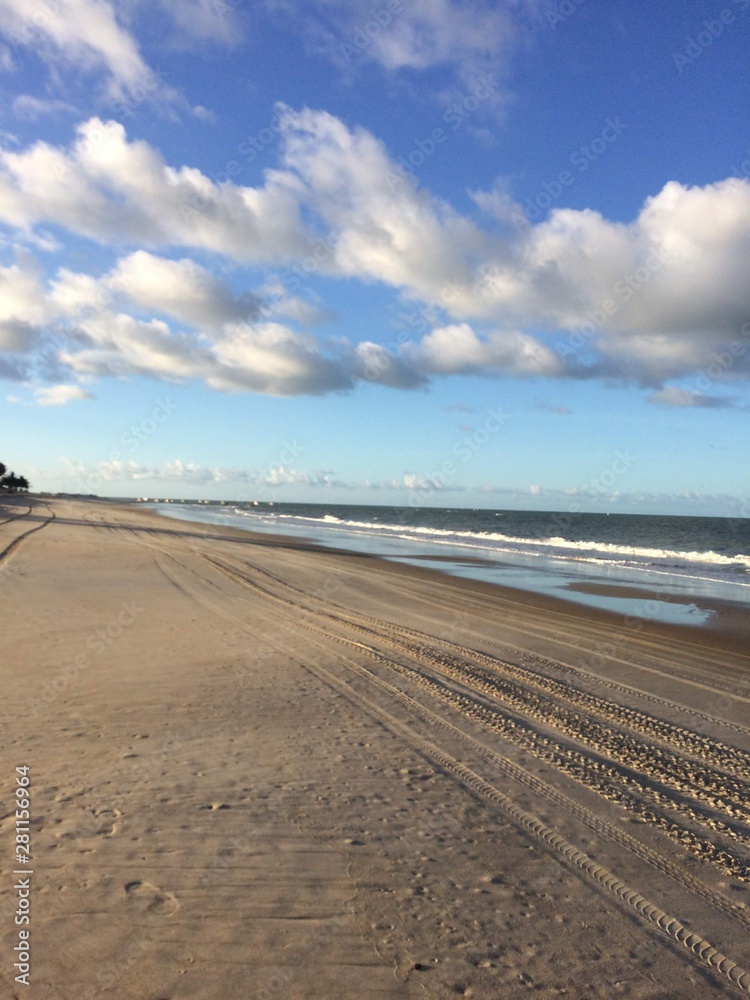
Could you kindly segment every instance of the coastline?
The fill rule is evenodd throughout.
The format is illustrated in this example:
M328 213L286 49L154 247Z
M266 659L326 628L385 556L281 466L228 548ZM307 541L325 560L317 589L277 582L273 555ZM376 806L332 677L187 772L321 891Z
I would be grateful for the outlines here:
M299 523L279 531L235 518L223 519L225 504L217 508L195 506L187 509L177 503L146 507L167 519L236 528L260 537L291 538L320 548L367 554L382 560L434 570L469 581L478 581L530 595L548 597L562 602L611 612L625 620L641 619L645 622L698 628L709 625L720 630L729 629L741 638L750 632L750 605L745 592L716 580L712 584L688 575L679 580L646 576L641 582L631 579L613 564L605 577L600 567L590 570L587 562L566 562L559 554L539 563L523 557L514 559L510 553L491 555L475 554L459 545L455 552L430 551L423 540L415 537L344 532L340 535L311 524L310 531Z
M607 996L704 998L735 995L731 981L681 943L673 928L688 926L743 969L749 968L747 846L719 835L708 822L750 823L720 806L745 781L725 753L750 754L748 624L720 606L710 624L696 628L627 621L615 613L279 536L189 522L178 524L132 504L34 499L31 513L0 522L0 578L12 657L3 664L4 793L12 793L13 766L31 767L33 831L33 997L196 996L303 998L505 996ZM659 924L582 859L589 859L673 919ZM726 784L726 794L694 785L704 767ZM6 964L0 971L11 996L22 995ZM16 931L7 920L0 930L5 955ZM4 818L0 833L10 843L11 820Z
M324 545L313 540L287 534L210 524L193 520L180 514L174 520L216 529L218 538L226 531L239 540L248 535L260 546L266 539L277 545L324 554L332 552L357 558L368 558L380 565L401 567L406 574L414 568L421 578L451 579L458 581L458 594L463 587L485 593L505 594L510 600L520 600L543 613L548 610L593 618L608 630L625 627L635 632L664 629L666 635L689 640L692 636L700 643L699 633L706 628L711 631L708 648L718 643L743 653L750 644L750 608L738 602L684 592L680 598L642 586L623 583L614 584L572 580L552 594L496 581L484 580L463 576L422 564L470 564L494 566L498 565L479 556L424 554L399 557L372 552L363 552L329 543ZM705 619L695 624L662 621L648 615L638 615L629 610L620 611L584 604L565 596L575 592L640 601L647 606L654 603L661 605L677 602L697 602L709 614ZM144 513L152 513L161 520L172 521L172 514L133 506Z

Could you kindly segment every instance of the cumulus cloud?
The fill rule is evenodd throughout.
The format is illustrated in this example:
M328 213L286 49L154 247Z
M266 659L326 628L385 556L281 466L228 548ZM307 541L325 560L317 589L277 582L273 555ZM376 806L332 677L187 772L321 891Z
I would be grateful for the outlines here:
M143 141L129 142L123 125L93 118L77 127L77 137L68 150L39 141L21 153L7 149L0 154L0 218L22 230L47 219L78 234L108 245L137 244L144 247L189 246L226 254L244 262L295 259L312 251L316 242L300 222L298 200L280 174L271 175L265 187L259 189L216 183L192 167L168 167L159 152Z
M523 228L505 261L487 261L482 278L459 299L459 309L471 309L465 297L473 293L475 314L492 317L501 311L523 323L545 324L548 329L573 332L556 344L562 356L575 357L584 348L599 353L598 363L585 375L624 376L651 385L713 364L716 353L731 350L731 374L747 374L747 351L730 348L748 339L750 308L750 182L731 179L695 189L671 181L647 202L632 224L612 223L596 212L558 209L544 222Z
M259 469L214 467L177 459L153 466L122 457L91 463L63 458L64 475L72 492L85 493L107 492L115 484L124 484L123 492L144 493L146 485L157 487L159 495L170 494L170 487L183 486L184 490L174 491L184 495L188 487L222 486L225 497L240 501L254 499L260 492L277 491L282 495L286 486L293 486L297 496L300 486L322 491L356 489L381 494L386 491L400 497L416 495L429 502L438 494L464 493L469 487L441 482L440 478L413 472L385 481L345 481L329 470L303 470L287 466L271 466ZM488 483L478 490L489 498L502 497L504 504L510 501L526 506L532 499L545 505L543 509L568 510L574 497L577 510L581 502L588 509L653 509L656 513L668 510L679 513L724 511L727 516L737 516L738 500L730 495L703 495L686 491L678 494L628 493L581 488L563 489L534 484L524 487L513 487ZM59 480L58 472L49 476Z
M92 399L92 394L78 385L71 385L61 384L48 387L42 387L35 389L34 393L36 401L39 405L47 406L54 405L63 405L74 400Z
M39 269L32 257L25 257L22 261L7 267L0 267L0 321L17 320L39 325L49 318L50 313L46 303Z
M436 329L426 336L413 352L414 360L420 368L428 372L444 374L487 374L508 373L518 375L536 375L551 376L562 373L562 365L559 357L536 339L523 333L492 332L485 338L480 338L468 324L460 324Z
M484 236L473 224L444 203L419 190L413 179L400 177L397 167L381 142L365 129L350 129L337 118L324 112L282 108L279 121L284 141L283 164L302 186L298 197L308 205L328 228L327 242L331 249L329 268L339 275L376 280L407 291L415 297L429 300L451 281L471 281L471 261L486 249Z
M75 479L82 491L95 491L102 483L123 482L148 482L168 484L176 483L198 485L220 484L258 488L263 487L305 486L317 488L349 488L349 484L339 480L334 472L323 470L304 471L284 466L270 466L266 469L254 470L220 467L210 467L177 459L155 466L148 466L131 459L116 458L90 464L66 459L67 477Z
M101 279L61 268L51 283L49 297L51 305L65 315L76 319L118 305L144 312L165 315L193 327L215 330L228 323L252 322L260 316L263 301L251 292L234 293L222 279L189 258L171 260L141 250L120 259L112 270Z
M314 339L276 323L261 323L254 326L229 327L227 339L218 341L213 348L217 364L215 370L207 379L209 386L226 391L241 390L281 395L318 394L352 388L351 376L340 359L324 355Z
M250 479L253 485L262 486L275 486L300 485L318 487L335 487L349 489L353 485L339 480L334 472L323 470L315 471L311 473L279 466L270 468L266 470L252 475Z
M46 303L39 271L34 262L27 258L25 262L7 267L0 267L0 350L13 354L17 353L22 354L30 351L38 344L41 335L40 327L51 318L51 312Z
M466 492L467 486L447 482L442 474L428 475L417 473L405 473L400 477L385 481L375 483L368 481L362 484L365 488L376 490L390 490L415 492L422 495L420 499L426 500L430 496L438 492L446 493L459 492Z
M235 295L226 283L190 259L171 260L159 257L145 251L137 251L119 261L105 284L116 293L121 292L136 305L145 309L165 313L189 324L214 328L230 322L253 321L260 315L261 302L251 293Z
M64 349L58 352L58 359L78 376L84 378L108 376L124 378L130 375L154 376L169 381L180 381L205 375L206 353L194 339L185 333L173 332L165 322L154 319L143 321L127 314L104 311L80 320L76 330L75 339L78 343L71 349Z
M18 356L0 373L21 381L42 377L59 380L62 374L84 381L106 377L150 376L174 383L197 378L218 391L263 393L281 396L351 391L362 381L408 389L422 384L425 377L375 343L354 344L340 337L326 344L308 333L265 319L261 299L251 292L234 293L225 283L190 259L169 260L140 250L121 259L101 278L61 269L45 287L32 262L0 270L0 293L5 287L8 293L0 298L0 347Z
M377 137L323 112L280 107L281 162L256 188L214 181L190 166L171 167L149 143L129 140L123 126L93 119L81 125L69 150L40 142L19 151L11 142L0 156L0 218L26 233L47 222L108 245L136 244L105 280L61 271L48 296L10 290L25 297L4 319L17 325L5 331L6 342L23 344L23 322L35 329L54 310L79 317L85 342L68 362L81 374L151 373L160 377L203 378L218 389L285 393L341 391L359 379L410 389L435 376L454 374L560 377L630 381L658 391L667 381L703 371L715 382L750 375L750 181L733 179L697 188L670 182L649 200L631 223L614 222L593 211L558 208L539 224L497 225L497 192L474 193L480 218L463 215L404 175ZM276 321L288 318L308 325L321 315L311 303L293 293L317 275L375 281L395 289L410 305L405 321L420 338L400 352L372 342L325 344ZM267 308L258 292L237 293L185 254L175 261L156 254L177 247L219 253L242 263L289 266ZM179 326L190 326L199 336L187 336Z

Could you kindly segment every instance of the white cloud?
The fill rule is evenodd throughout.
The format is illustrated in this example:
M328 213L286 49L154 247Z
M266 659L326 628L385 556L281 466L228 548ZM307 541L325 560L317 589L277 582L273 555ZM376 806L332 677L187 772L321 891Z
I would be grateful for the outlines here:
M57 405L62 405L75 400L92 399L92 394L78 385L61 384L48 387L36 388L34 391L35 398L37 403L44 406Z
M288 485L322 487L335 487L348 489L352 485L339 480L332 471L320 470L309 473L293 469L288 469L280 466L267 469L250 477L250 481L253 485L262 486L284 486Z
M586 325L585 333L613 359L626 355L647 368L664 358L665 374L679 369L682 358L688 368L708 358L716 343L738 337L750 314L748 288L750 249L750 182L731 179L701 188L689 188L672 181L647 202L632 224L610 223L596 212L558 209L539 225L524 227L506 259L488 262L484 280L474 289L476 314L491 316L502 310L530 322L544 322L556 329L573 329ZM671 343L675 352L670 359L667 344ZM462 298L459 306L469 308Z
M58 85L65 70L101 81L101 96L125 109L148 98L166 108L189 109L186 100L147 64L136 36L138 16L142 12L151 37L154 33L154 16L158 17L159 42L163 47L183 50L212 43L226 47L235 46L242 38L241 20L232 0L159 0L157 13L153 5L137 0L119 3L108 0L57 0L41 5L27 3L23 0L0 0L0 31L13 45L28 47L48 65L52 85ZM18 116L34 120L41 114L73 110L65 102L22 96L13 107ZM11 70L13 65L10 49L0 45L0 69ZM212 113L200 105L190 109L197 117L212 120Z
M282 393L341 391L358 378L403 388L421 384L430 374L472 374L618 379L657 389L667 380L707 371L712 381L746 377L750 371L750 181L733 179L695 189L671 182L647 202L632 223L611 222L595 211L560 208L538 225L481 225L402 176L381 142L364 129L351 129L326 112L281 108L282 164L257 188L215 182L191 166L171 167L149 143L128 140L122 125L92 119L80 126L70 152L41 142L21 151L8 148L0 156L0 217L28 234L39 223L52 223L110 246L134 243L143 248L123 258L106 280L61 271L48 296L28 292L7 319L35 327L55 312L84 317L85 350L67 359L73 370L92 374L142 372L168 378L204 378L216 389ZM409 313L409 322L424 338L397 355L374 342L322 344L275 321L284 316L311 323L317 314L285 283L264 314L257 293L237 293L186 256L171 261L146 249L185 247L216 252L246 264L302 263L307 274L382 282L419 306ZM520 211L491 192L474 194L477 205L497 213ZM173 321L192 327L198 337L173 328ZM4 336L18 341L20 326Z
M279 395L314 394L351 388L356 365L347 361L350 352L342 348L337 355L326 356L313 336L296 332L281 324L260 321L260 301L251 292L236 296L224 283L189 259L169 260L140 251L119 261L113 270L100 280L63 270L52 284L50 299L63 314L76 320L79 341L59 353L60 359L79 375L124 377L129 374L141 374L174 380L199 378L221 391L249 391ZM172 328L168 319L175 318L198 334ZM118 308L117 299L122 308L146 311L142 319ZM167 321L153 316L153 312L167 316Z
M439 67L454 71L460 78L467 79L490 66L496 71L506 69L519 38L526 16L533 13L539 5L537 0L497 0L491 3L474 0L406 0L395 5L366 6L355 0L316 0L312 3L299 0L266 0L266 7L281 13L285 25L300 33L309 50L329 56L344 72L353 72L360 61L376 63L389 72L421 72Z
M80 319L77 328L77 340L82 346L75 345L58 353L59 360L79 376L86 377L112 376L122 378L132 375L145 375L175 381L204 377L213 369L210 354L193 336L180 332L173 332L167 323L157 319L141 320L127 314L105 311Z
M45 301L45 296L38 269L32 260L26 256L22 263L0 268L0 350L13 354L30 352L38 343L40 338L40 326L50 318L51 312Z
M489 484L473 489L464 485L442 483L439 479L417 473L408 473L383 481L343 481L331 470L305 470L275 465L260 469L213 467L178 459L151 466L129 459L120 458L91 463L62 458L63 472L34 472L35 480L44 479L57 482L62 478L68 481L70 490L83 493L97 493L113 484L126 484L123 493L143 493L152 489L160 496L169 495L172 486L176 495L189 495L189 487L221 486L223 495L238 501L253 499L269 490L278 491L282 497L286 486L294 487L294 495L299 495L300 486L322 491L359 489L374 493L418 494L427 502L432 502L439 491L445 494L474 492L477 497L503 497L503 503L520 504L524 510L531 501L545 505L541 509L568 510L574 497L576 509L583 503L585 509L653 510L657 512L692 513L711 513L721 509L728 517L737 517L738 499L728 494L710 495L688 492L670 494L607 492L583 488L562 489L538 484L523 487Z
M319 394L352 388L351 376L339 358L324 356L314 338L293 331L278 323L259 323L254 326L242 325L227 328L228 336L214 345L213 352L218 364L214 373L206 380L211 387L228 391L240 391L266 392L276 395Z
M354 345L340 337L326 345L313 336L266 319L253 292L234 294L226 284L190 259L170 260L140 251L123 258L101 278L61 269L45 289L32 263L0 270L0 292L7 284L7 295L0 299L0 345L19 354L16 366L2 370L3 376L21 380L38 375L59 378L63 372L82 380L106 377L150 376L168 381L203 380L209 387L226 392L255 392L282 396L352 390L361 381L407 388L421 384L425 378L375 344ZM45 338L35 324L44 324L60 332Z
M36 121L44 115L52 115L60 113L73 114L79 114L78 108L65 101L57 99L40 99L28 94L16 96L13 102L12 109L15 116L20 119L28 121Z
M219 484L243 485L255 488L265 487L304 486L319 488L338 487L348 489L349 485L339 480L333 472L322 470L305 471L281 466L273 466L260 470L253 470L219 467L209 467L176 459L157 466L148 466L131 459L111 459L92 464L64 459L68 477L76 479L80 485L93 490L103 482L128 482L177 483L198 485Z
M470 281L471 275L470 261L486 248L483 234L446 204L418 190L415 181L399 177L398 166L389 157L384 145L364 129L349 130L340 120L324 112L281 110L280 123L284 140L284 164L303 185L298 197L313 209L327 227L333 268L340 275L378 280L395 287L407 289L413 296L431 300L451 281Z
M490 6L475 2L454 2L450 0L414 0L401 5L402 9L382 32L376 33L371 45L362 50L389 70L412 69L422 71L441 64L472 64L477 58L497 60L508 47L515 34L512 22L512 5L501 2ZM358 4L345 4L361 23L370 19Z
M717 352L742 339L750 314L750 183L734 179L694 189L672 182L650 200L631 224L615 223L590 210L558 209L537 226L525 225L516 233L484 229L399 175L383 146L368 131L347 129L337 118L316 111L287 112L281 118L284 141L284 165L306 184L301 197L327 225L333 266L339 274L379 280L460 320L475 318L505 331L477 363L509 369L522 371L544 367L552 374L555 366L546 348L521 339L513 339L507 328L529 326L555 331L584 331L579 340L600 357L595 365L582 366L577 342L566 352L567 337L557 345L570 373L580 377L618 377L650 384L711 365ZM747 373L748 359L734 354L731 374Z
M26 256L19 263L6 267L0 267L0 321L21 321L36 325L41 324L50 317L50 311L45 302L45 297L39 269L32 257Z
M459 324L436 329L426 336L412 353L415 362L420 369L430 372L444 374L486 374L509 373L519 375L553 376L562 373L562 365L559 357L536 339L524 333L491 332L485 339L481 339L468 324Z
M157 151L143 141L128 142L123 125L94 118L78 126L76 139L69 151L40 141L23 152L5 151L0 154L0 218L21 230L46 220L108 245L135 243L145 246L191 246L232 256L243 262L285 260L303 257L314 249L315 239L307 233L299 218L299 203L284 174L270 174L265 188L240 187L231 183L217 184L194 168L170 168Z
M81 70L105 72L107 89L111 97L120 98L128 97L149 75L149 69L142 57L136 40L118 20L113 4L104 0L68 0L64 3L51 3L40 7L21 0L0 0L0 21L4 35L15 44L32 46L36 53L53 65L61 64Z
M138 251L120 260L105 284L116 293L120 292L136 305L145 309L165 313L193 326L218 327L225 323L256 320L260 312L260 301L253 294L235 295L223 281L190 259L172 260L158 257L145 251Z
M159 5L172 23L170 43L175 48L189 49L209 43L213 43L228 47L236 46L243 39L238 0L159 0ZM148 0L144 7L153 7L153 0Z
M113 302L113 295L106 281L102 281L90 275L71 271L65 268L60 268L55 278L49 284L48 301L55 314L74 319L99 312Z
M414 490L426 490L430 491L439 488L440 484L424 476L414 473L408 473L403 476L402 482L397 485L403 485L406 489Z

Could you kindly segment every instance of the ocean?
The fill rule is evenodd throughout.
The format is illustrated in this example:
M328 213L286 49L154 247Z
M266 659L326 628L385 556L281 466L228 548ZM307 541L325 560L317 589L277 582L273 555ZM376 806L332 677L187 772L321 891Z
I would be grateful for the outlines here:
M714 613L706 604L721 599L750 607L750 519L475 509L316 504L173 501L148 505L166 516L308 539L321 545L370 553L384 558L433 568L452 574L546 594L642 618L699 625Z

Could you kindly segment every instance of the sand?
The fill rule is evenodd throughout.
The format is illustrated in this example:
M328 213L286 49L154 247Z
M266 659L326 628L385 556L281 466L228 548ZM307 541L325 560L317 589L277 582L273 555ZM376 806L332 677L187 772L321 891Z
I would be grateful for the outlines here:
M412 567L289 541L161 518L138 507L111 503L21 498L0 508L0 602L3 630L1 726L3 806L0 810L0 990L7 997L265 1000L453 997L702 998L748 995L750 984L750 664L737 629L662 627ZM15 858L17 767L29 767L30 865ZM14 963L29 944L30 985L16 981Z

